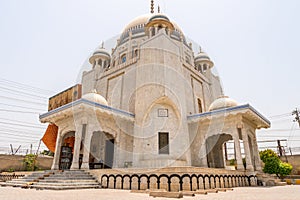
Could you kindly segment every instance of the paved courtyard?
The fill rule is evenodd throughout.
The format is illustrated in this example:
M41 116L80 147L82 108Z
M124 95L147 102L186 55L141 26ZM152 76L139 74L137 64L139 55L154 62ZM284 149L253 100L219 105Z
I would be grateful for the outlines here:
M158 200L167 198L154 198L150 197L146 194L135 194L125 190L111 190L107 189L89 190L80 190L58 191L39 190L25 189L6 187L0 187L0 199L3 200L66 200L64 199L80 200L84 199L85 200L118 200L153 199ZM271 188L262 187L234 188L234 191L222 192L214 194L202 195L198 195L195 197L185 197L182 199L199 199L204 200L208 199L221 200L248 200L272 200L276 199L295 200L300 200L300 186L292 186L276 187L269 187Z

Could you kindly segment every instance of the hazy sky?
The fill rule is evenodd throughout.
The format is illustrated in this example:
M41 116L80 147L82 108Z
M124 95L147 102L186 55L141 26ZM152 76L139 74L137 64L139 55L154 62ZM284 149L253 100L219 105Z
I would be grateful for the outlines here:
M182 28L186 36L200 44L214 62L225 89L225 94L241 103L249 103L267 117L271 117L273 131L258 132L259 139L278 139L290 139L289 146L300 147L300 133L298 125L292 122L292 117L287 115L296 107L300 108L299 78L300 66L300 24L300 0L169 0L156 0L161 6L162 12L166 14ZM90 54L100 43L120 33L126 24L139 15L149 13L150 0L112 0L108 1L90 0L0 0L0 65L1 69L0 84L0 95L11 99L0 97L0 147L13 143L15 147L22 143L16 136L5 136L4 128L11 135L13 126L9 127L8 120L16 124L16 120L31 123L34 127L26 127L27 134L32 131L35 137L43 136L43 130L35 127L39 123L37 114L11 112L6 110L24 110L20 108L15 108L11 105L26 106L35 106L10 98L25 99L42 103L34 107L39 114L47 109L47 102L45 98L55 94L75 84L78 79L81 67ZM51 91L44 91L34 92L35 97L27 97L19 95L16 87L14 92L7 92L14 84L5 80L13 81ZM33 142L27 137L27 146Z

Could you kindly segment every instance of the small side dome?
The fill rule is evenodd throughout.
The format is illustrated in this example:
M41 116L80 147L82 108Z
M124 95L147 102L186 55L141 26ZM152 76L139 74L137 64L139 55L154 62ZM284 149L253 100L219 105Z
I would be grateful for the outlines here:
M195 57L195 61L210 61L210 59L208 55L204 52L202 52L198 53Z
M109 52L103 47L103 43L102 46L97 49L90 58L89 61L92 65L98 57L99 58L100 58L104 60L110 60L111 56Z
M238 106L238 103L234 100L230 98L227 96L221 96L212 103L209 108L209 111L212 111L220 109L233 107Z
M105 98L96 92L96 90L95 90L90 93L88 93L82 96L82 98L95 103L101 104L107 106L108 106L108 103Z

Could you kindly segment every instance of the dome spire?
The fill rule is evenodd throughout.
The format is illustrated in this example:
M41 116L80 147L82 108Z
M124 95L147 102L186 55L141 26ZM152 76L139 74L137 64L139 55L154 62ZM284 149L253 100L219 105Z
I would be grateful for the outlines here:
M158 4L158 13L160 13L160 6Z
M152 14L154 13L154 0L151 0L151 5L150 9Z
M199 46L199 53L202 53L202 48L203 47Z

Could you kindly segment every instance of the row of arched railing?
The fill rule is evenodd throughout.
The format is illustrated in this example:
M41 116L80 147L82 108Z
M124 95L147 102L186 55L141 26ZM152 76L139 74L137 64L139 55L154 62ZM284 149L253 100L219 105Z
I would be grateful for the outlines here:
M254 175L246 176L248 175L230 175L194 174L185 174L181 175L177 174L160 174L162 175L153 174L149 175L145 174L105 174L101 176L101 184L103 188L120 189L138 190L145 189L162 189L162 184L168 187L164 189L168 191L172 191L172 186L177 185L180 191L190 189L188 190L193 191L199 189L229 188L234 187L253 186L257 186L257 177Z
M0 174L0 180L5 181L9 181L13 179L16 179L24 177L26 175L22 175L10 174Z

